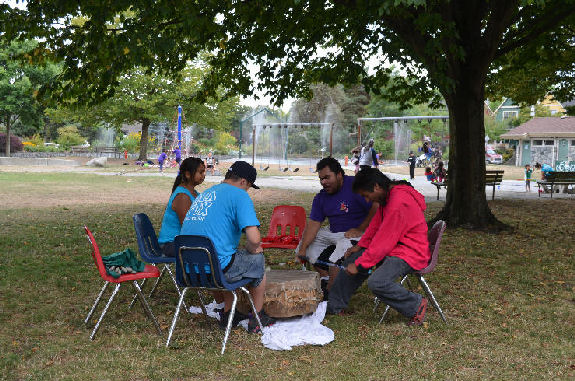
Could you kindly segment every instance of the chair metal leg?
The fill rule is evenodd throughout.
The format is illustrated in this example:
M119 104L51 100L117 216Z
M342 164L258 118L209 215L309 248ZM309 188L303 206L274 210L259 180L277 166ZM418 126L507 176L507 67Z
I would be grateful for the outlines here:
M100 301L106 289L110 283L109 282L105 282L92 307L84 321L85 324L88 324Z
M164 264L164 267L162 271L166 270L170 276L170 277L179 296L181 296L181 292L180 288L177 283L175 276L169 264ZM201 307L204 314L207 315L207 312L204 305L203 300L200 299L202 304ZM183 305L185 310L190 314L191 314L184 300Z
M388 306L387 304L386 307L382 316L379 322L381 324L385 318L390 308L389 304ZM400 282L401 286L408 278L408 275L405 275ZM409 279L408 282L409 284Z
M197 292L200 302L200 306L203 313L203 314L207 316L207 311L205 307L205 303L203 298L201 290L198 290ZM189 313L189 309L187 309L188 311Z
M165 265L164 266L160 271L160 275L156 280L148 296L150 298L152 297L158 285L163 277L167 267L169 266Z
M375 313L381 302L381 300L376 296L374 299L374 305L373 312Z
M262 331L263 331L263 326L260 320L260 319L259 315L252 298L250 292L244 287L240 287L240 288L247 296L250 303L255 316L259 326Z
M130 304L128 307L129 310L132 309L133 305L134 305L136 300L137 300L137 294L138 293L134 294L134 295ZM143 288L145 285L147 278L144 278L142 281L141 285L140 283L140 288Z
M181 292L180 297L171 325L166 343L166 348L169 347L169 346L173 332L175 329L180 310L183 304L184 299L186 291L188 290L188 288L184 288Z
M163 334L162 333L161 329L157 320L153 314L151 309L141 290L141 289L137 281L134 280L133 283L132 283L140 300L142 305L145 312L152 321L154 324L156 328L159 335Z
M434 307L439 313L443 321L447 324L447 322L443 312L435 298L431 290L428 285L423 276L419 275L418 278L424 290L431 300L431 302Z
M222 356L225 351L226 344L228 339L232 324L235 313L235 310L237 302L237 295L235 291L231 291L233 296L233 301L228 320L227 324L221 352Z
M115 296L118 292L120 288L121 284L122 283L117 283L111 295L98 320L91 334L90 339L91 340L93 340L95 335L97 332L103 319L109 308Z

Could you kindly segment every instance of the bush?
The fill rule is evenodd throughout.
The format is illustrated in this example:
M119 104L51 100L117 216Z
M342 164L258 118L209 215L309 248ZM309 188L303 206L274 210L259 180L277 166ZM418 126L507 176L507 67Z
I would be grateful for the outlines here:
M236 140L233 136L226 132L221 132L217 134L217 139L215 145L215 150L217 154L222 154L226 155L232 149L236 148L235 146Z
M12 135L10 135L10 151L11 153L15 152L22 151L23 147L22 141L19 137ZM0 152L4 152L5 154L6 140L6 133L0 133Z
M119 148L122 150L126 150L130 153L138 153L140 149L141 135L141 131L136 133L131 133L123 138L122 139L119 144ZM148 139L148 150L152 149L156 144L156 138L149 136Z
M69 126L62 127L57 129L58 135L57 142L63 150L68 150L72 146L80 145L85 142L85 138L80 135L76 126L69 125Z
M503 163L504 163L510 159L511 159L515 152L513 148L510 148L506 149L496 149L496 152L501 154Z

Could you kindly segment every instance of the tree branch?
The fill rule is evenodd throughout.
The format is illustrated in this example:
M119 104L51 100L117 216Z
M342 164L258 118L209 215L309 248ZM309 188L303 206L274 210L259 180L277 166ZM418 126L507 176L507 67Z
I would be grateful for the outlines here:
M575 3L568 7L550 6L547 13L537 18L535 24L528 23L525 21L521 24L525 27L515 33L510 33L509 36L505 36L500 47L494 55L495 59L499 58L516 49L523 46L542 34L555 29L562 21L571 16L575 15ZM520 22L521 18L526 17L530 8L526 8L517 13L517 17L510 22Z

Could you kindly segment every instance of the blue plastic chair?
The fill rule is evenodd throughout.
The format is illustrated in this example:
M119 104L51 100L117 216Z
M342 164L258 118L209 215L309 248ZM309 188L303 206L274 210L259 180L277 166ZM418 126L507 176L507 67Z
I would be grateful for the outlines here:
M262 326L259 316L257 312L250 293L244 286L254 280L251 278L245 278L233 283L228 283L224 275L214 246L212 242L208 237L196 235L181 235L175 237L176 257L176 280L178 285L184 287L182 291L178 305L172 321L165 347L169 346L172 335L175 328L181 307L183 303L186 291L191 288L215 291L230 291L233 295L233 301L228 321L222 346L221 354L224 353L235 312L237 301L237 295L235 291L238 288L245 292L250 302L252 309L260 327Z
M175 264L177 258L164 256L160 247L158 241L153 225L147 215L143 213L133 215L133 219L137 240L139 252L140 256L144 262L156 265L163 264L159 276L156 280L150 292L148 297L151 297L157 288L166 271L168 272L177 291L179 296L181 296L181 291L178 285L170 264ZM201 303L202 310L205 312L204 302L202 296L198 293ZM131 308L135 301L135 296L130 305ZM143 287L144 283L140 286Z

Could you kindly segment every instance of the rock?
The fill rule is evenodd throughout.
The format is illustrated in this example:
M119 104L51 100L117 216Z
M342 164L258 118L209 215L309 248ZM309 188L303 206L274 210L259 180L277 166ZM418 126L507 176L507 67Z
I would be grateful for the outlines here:
M322 294L320 284L319 274L314 271L286 270L270 270L266 272L266 287L264 304L263 308L269 316L279 318L298 316L314 312L322 299ZM246 296L242 291L238 291L238 310L245 314L252 311Z
M107 163L107 157L99 157L89 160L86 164L87 166L100 167L105 167Z

